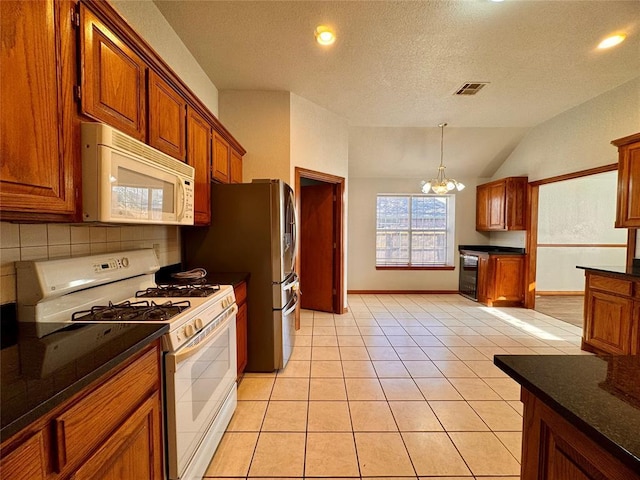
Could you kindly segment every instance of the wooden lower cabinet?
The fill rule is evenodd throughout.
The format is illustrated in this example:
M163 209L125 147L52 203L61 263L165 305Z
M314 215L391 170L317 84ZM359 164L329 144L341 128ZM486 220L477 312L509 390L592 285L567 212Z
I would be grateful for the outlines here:
M114 480L163 479L163 453L161 382L161 351L159 339L141 351L123 365L116 368L67 401L3 443L1 447L0 470L3 479L59 479L66 478L100 480Z
M163 476L162 460L161 411L161 401L159 392L156 392L131 414L122 424L74 474L74 480L109 480L138 479L161 480Z
M489 306L522 306L524 301L524 255L485 254L478 255L478 283L477 287L478 301Z
M236 302L238 306L238 311L236 315L236 328L237 350L237 374L238 378L242 375L247 364L248 358L247 335L247 286L246 282L241 282L234 286L234 293L236 297Z
M585 318L582 343L582 349L598 353L627 355L640 353L640 343L638 339L638 331L640 323L640 282L595 273L587 270L586 275L585 302Z
M0 476L5 479L20 480L37 480L46 478L46 458L48 453L44 443L44 435L43 431L39 431L29 437L10 453L6 456L3 448L0 454Z
M539 398L523 388L521 397L524 404L523 443L521 469L521 480L639 480L640 476L628 468L596 442L580 431Z

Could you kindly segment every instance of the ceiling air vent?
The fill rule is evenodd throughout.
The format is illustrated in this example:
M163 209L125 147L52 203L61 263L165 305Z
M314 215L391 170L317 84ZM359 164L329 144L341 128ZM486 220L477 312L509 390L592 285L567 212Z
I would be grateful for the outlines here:
M490 82L470 82L462 85L455 93L455 95L474 95Z

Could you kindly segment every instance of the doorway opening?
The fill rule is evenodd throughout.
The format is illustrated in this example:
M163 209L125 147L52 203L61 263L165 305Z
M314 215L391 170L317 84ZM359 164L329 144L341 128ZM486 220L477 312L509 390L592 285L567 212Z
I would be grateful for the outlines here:
M525 308L531 308L582 328L584 300L584 272L575 265L595 265L624 264L629 246L625 231L614 229L617 163L530 183L530 227L527 232L527 250L529 254Z
M345 178L296 167L295 176L296 206L299 213L299 249L297 259L297 270L300 276L301 308L340 314L344 313L344 238L343 223Z

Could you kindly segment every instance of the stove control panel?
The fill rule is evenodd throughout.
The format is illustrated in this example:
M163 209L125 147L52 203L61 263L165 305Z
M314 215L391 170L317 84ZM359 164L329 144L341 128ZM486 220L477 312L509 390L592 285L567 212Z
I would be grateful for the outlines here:
M99 273L111 271L129 267L129 257L123 257L121 258L110 258L103 262L99 263L95 263L93 266L95 273L99 274Z

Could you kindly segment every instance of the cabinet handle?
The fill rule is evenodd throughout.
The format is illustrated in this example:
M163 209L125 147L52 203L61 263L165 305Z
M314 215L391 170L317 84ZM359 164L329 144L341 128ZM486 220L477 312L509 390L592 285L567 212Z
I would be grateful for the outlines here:
M55 438L53 448L54 446L55 465L53 470L57 473L61 473L67 463L65 443L65 425L64 420L53 420L54 428L54 432Z

